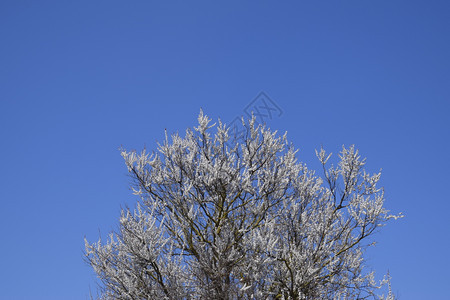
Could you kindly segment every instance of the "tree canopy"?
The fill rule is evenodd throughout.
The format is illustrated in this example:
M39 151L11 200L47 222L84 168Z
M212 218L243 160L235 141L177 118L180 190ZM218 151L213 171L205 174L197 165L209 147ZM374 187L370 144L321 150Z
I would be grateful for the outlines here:
M297 160L295 148L287 142L287 134L279 135L265 126L256 124L255 117L242 121L245 131L244 137L240 138L230 135L230 129L220 121L216 125L201 111L198 118L198 126L186 131L185 138L176 133L159 145L156 152L121 151L133 183L133 192L141 198L134 210L124 209L121 214L119 231L112 233L106 242L86 243L86 258L100 279L103 299L347 299L384 298L377 295L378 288L388 281L375 282L374 272L367 271L363 252L374 243L372 235L390 219L396 219L402 215L392 215L384 208L384 190L377 186L381 173L369 174L364 170L365 161L354 146L341 148L336 166L328 164L331 156L322 149L315 152L323 167L319 175ZM385 298L394 299L390 291Z

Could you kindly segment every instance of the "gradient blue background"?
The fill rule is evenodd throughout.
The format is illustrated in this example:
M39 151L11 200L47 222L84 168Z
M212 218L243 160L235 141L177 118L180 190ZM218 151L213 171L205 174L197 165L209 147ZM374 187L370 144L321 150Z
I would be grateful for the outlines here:
M264 91L283 109L283 114L268 121L269 127L288 132L288 137L300 150L297 157L312 167L318 167L313 151L321 145L335 154L342 145L355 144L367 161L367 168L373 172L383 168L382 183L386 190L386 207L394 212L403 212L406 217L383 228L376 237L379 244L368 252L369 265L377 270L378 278L390 270L394 292L402 299L450 299L448 288L450 263L448 252L450 244L449 154L450 68L450 2L446 1L354 1L153 1L1 1L0 6L0 194L1 206L0 229L0 299L86 299L96 287L94 272L82 261L85 235L92 242L116 228L121 206L133 206L137 199L131 194L126 169L118 149L121 145L128 149L155 148L156 142L163 140L165 127L170 134L195 125L200 107L212 118L229 122L242 112L260 91Z

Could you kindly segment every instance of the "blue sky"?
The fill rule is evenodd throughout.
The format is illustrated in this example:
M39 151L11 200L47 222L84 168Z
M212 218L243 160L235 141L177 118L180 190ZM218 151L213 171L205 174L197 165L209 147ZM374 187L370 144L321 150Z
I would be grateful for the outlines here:
M368 264L381 275L390 271L394 291L403 299L448 299L450 228L449 170L450 88L450 2L446 1L347 1L132 1L1 1L0 6L0 150L0 198L2 207L0 261L1 299L86 299L90 289L95 290L95 275L83 261L84 235L92 242L116 228L121 206L133 206L137 199L131 194L126 169L118 149L122 146L129 149L155 148L156 142L163 140L165 127L171 133L195 126L200 107L209 116L231 122L263 90L283 112L267 120L268 127L288 132L288 137L299 149L298 158L312 167L318 167L313 150L322 146L335 154L344 145L354 144L366 158L369 171L383 169L382 184L386 190L386 207L393 212L402 212L407 216L383 228L376 237L379 244L368 253Z

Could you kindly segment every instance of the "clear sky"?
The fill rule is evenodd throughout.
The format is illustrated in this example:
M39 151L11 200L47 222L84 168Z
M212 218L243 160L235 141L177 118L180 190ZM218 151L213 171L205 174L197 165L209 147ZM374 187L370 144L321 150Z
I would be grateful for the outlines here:
M383 169L382 184L386 190L386 207L393 212L403 212L406 218L390 223L377 234L378 245L368 253L369 265L377 271L378 279L389 270L394 291L403 299L450 299L448 290L450 259L449 137L450 121L450 1L387 1L107 1L4 1L0 2L0 195L1 205L0 232L0 299L85 299L96 286L94 272L83 262L84 236L92 242L116 228L121 206L133 206L137 199L130 193L126 167L118 149L122 146L127 149L155 148L156 142L163 140L165 127L171 133L195 126L200 107L209 116L230 122L250 105L261 106L261 98L251 103L262 90L283 112L266 119L268 127L288 132L288 137L299 149L298 158L312 167L317 167L313 150L322 146L335 154L342 146L354 144L366 158L369 171Z

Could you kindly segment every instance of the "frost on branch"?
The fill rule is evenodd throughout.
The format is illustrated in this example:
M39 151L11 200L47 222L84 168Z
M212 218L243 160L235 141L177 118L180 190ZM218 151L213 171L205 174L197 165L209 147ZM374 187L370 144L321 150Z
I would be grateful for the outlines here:
M375 282L373 273L365 269L364 250L373 244L372 234L392 218L402 217L389 214L384 207L384 190L377 186L381 174L368 174L364 169L365 162L354 147L342 148L336 166L327 166L331 156L322 149L316 153L323 167L321 177L296 160L296 150L288 143L286 134L280 136L263 126L256 126L254 118L245 122L246 134L242 142L230 136L228 127L219 120L218 125L210 124L211 120L200 111L198 126L187 130L184 138L176 134L159 145L156 153L122 151L122 155L133 180L133 191L142 199L134 211L124 210L120 219L120 231L112 234L106 244L86 242L86 257L101 281L102 297L106 299L349 299L378 298L377 289L388 281ZM393 299L392 292L386 298Z

